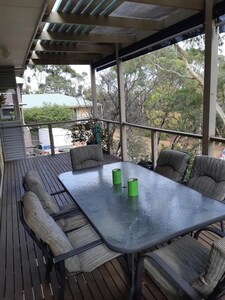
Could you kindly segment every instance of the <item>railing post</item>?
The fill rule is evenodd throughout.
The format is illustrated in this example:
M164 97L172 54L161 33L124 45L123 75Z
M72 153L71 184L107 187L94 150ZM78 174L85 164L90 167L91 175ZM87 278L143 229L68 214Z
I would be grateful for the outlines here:
M127 153L127 134L126 129L127 131L126 125L124 124L126 121L126 114L125 95L124 80L123 63L121 59L119 59L119 53L118 44L116 48L117 58L117 69L118 89L119 104L120 122L120 135L121 149L121 153L122 161L127 161L128 158Z
M213 18L213 0L206 0L205 3L205 60L204 83L204 92L203 115L203 129L202 136L203 134L202 145L202 154L207 155L214 156L214 143L210 139L211 136L215 136L216 112L217 83L217 76L218 54L218 39L219 33L214 19Z
M91 81L91 89L92 97L93 107L93 111L92 118L96 119L97 117L98 119L98 107L97 102L96 87L96 83L95 68L92 68L92 66L90 67Z
M50 145L51 151L51 155L55 155L54 141L52 129L52 124L48 124L49 135Z
M106 130L107 134L107 150L110 155L112 151L111 150L111 143L110 128L110 123L107 123L106 126L107 126Z
M158 135L157 131L153 130L151 130L151 157L154 167L156 166L156 162L158 157L158 151L157 147L158 143Z

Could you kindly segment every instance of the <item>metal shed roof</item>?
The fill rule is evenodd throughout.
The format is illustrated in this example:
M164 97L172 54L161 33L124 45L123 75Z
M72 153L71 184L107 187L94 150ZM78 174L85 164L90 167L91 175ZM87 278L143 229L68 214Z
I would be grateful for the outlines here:
M119 0L61 0L57 1L53 0L46 1L42 0L0 0L0 54L0 65L14 65L17 69L24 68L28 63L35 64L89 64L98 69L107 67L115 63L117 47L121 59L126 60L178 41L204 32L204 20L205 0ZM225 12L225 0L214 0L214 16L218 22L223 21L223 16Z

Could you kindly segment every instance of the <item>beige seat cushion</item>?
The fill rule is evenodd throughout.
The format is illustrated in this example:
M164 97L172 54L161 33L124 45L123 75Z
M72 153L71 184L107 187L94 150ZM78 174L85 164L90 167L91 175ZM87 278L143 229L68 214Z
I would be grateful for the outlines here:
M30 170L25 174L24 179L25 184L28 189L29 190L35 193L41 202L42 205L45 210L48 214L57 213L66 209L74 209L75 205L70 204L63 206L58 206L56 202L53 198L52 196L47 193L39 175L37 171L35 170ZM57 224L66 232L80 227L85 225L88 223L87 220L82 213L78 213L71 217L67 218L62 218L58 220L57 219Z
M206 298L211 294L213 290L224 274L225 272L225 237L214 242L211 249L206 269L205 270L202 274L192 282L192 286L198 291Z
M23 197L25 220L27 224L38 237L48 244L54 255L59 255L99 239L99 236L95 232L90 225L87 225L71 232L66 235L56 223L44 210L37 196L32 192L27 192ZM102 244L65 260L65 267L69 273L76 273L82 271L91 271L100 265L120 255L120 253L114 252L109 249L103 244Z
M154 252L160 257L176 272L178 276L182 278L191 286L192 282L205 270L208 260L209 250L196 240L188 235L187 235L172 243L155 251ZM145 268L152 277L161 288L173 299L183 299L183 292L176 287L170 280L161 268L156 266L151 260L146 258L144 262Z
M64 232L67 232L81 227L87 224L88 224L88 222L84 215L80 212L78 212L73 216L68 218L64 218L64 224L62 228ZM59 224L60 226L61 228L61 224Z
M53 198L47 192L45 188L37 171L35 170L30 170L25 174L24 179L25 184L29 191L31 191L35 193L38 197L44 209L50 214L59 212L59 208L57 204Z
M108 261L121 255L120 253L111 250L104 244L102 244L97 246L82 253L78 254L79 259L81 268L83 272L89 272ZM72 232L67 234L68 238L75 249L76 248L82 246L91 242L99 239L99 237L90 224L85 226Z
M65 234L62 230L56 223L44 210L39 200L36 195L32 192L28 192L23 196L24 210L25 220L30 229L41 239L48 244L51 250L55 256L66 253L67 252L73 250L73 247ZM65 265L67 270L72 273L79 272L80 268L79 258L76 256L71 257L65 260Z

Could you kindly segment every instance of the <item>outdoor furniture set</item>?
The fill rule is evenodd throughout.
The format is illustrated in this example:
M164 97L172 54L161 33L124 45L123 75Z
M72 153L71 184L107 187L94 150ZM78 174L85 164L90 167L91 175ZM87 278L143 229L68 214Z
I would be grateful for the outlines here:
M131 254L132 268L132 285L129 297L135 299L139 298L141 291L141 281L145 269L160 287L173 299L218 299L224 289L225 259L225 238L214 241L211 251L197 241L198 236L202 229L211 231L224 238L224 233L220 230L206 226L225 219L225 205L221 203L225 196L225 161L205 156L195 156L189 179L185 185L178 182L183 179L190 158L186 153L179 152L176 159L170 152L161 153L154 172L129 162L120 162L106 165L97 145L90 145L76 150L83 156L75 155L76 149L71 150L71 160L74 171L66 172L59 175L59 180L65 189L59 192L67 192L74 201L71 207L59 207L52 195L48 194L37 172L33 170L27 172L24 177L24 187L26 192L19 204L21 220L25 228L43 251L47 258L46 273L47 280L54 265L60 276L60 289L58 299L63 299L66 275L81 272L89 272L108 261L123 254ZM163 176L163 153L168 168L169 157L176 161L174 181ZM127 191L127 178L138 177L139 193L137 197L129 197ZM134 255L166 241L171 241L168 245L154 251L141 255L137 267L134 262ZM122 169L122 185L112 186L112 173L113 169ZM81 161L85 155L85 150L87 154L83 169ZM99 152L92 161L91 152ZM194 237L188 234L195 231ZM168 174L171 179L172 170ZM179 162L181 170L177 167Z

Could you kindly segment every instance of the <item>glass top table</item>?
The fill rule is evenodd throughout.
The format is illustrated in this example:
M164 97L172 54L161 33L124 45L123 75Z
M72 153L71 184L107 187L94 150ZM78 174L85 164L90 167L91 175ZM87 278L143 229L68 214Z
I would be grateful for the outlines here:
M225 205L218 201L203 195L189 188L184 185L173 181L140 166L130 162L120 162L78 171L65 172L59 175L59 180L80 208L106 245L112 250L123 253L134 253L151 247L176 237L216 222L225 219ZM127 179L133 177L138 178L139 189L139 193L137 197L128 197ZM112 169L120 168L122 171L122 185L117 185L113 186L112 179Z

